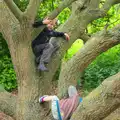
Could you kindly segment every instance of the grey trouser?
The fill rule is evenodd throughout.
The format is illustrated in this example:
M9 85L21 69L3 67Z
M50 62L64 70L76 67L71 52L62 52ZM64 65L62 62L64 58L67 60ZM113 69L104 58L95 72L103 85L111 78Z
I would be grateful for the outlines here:
M48 43L40 44L35 46L34 51L35 56L41 61L38 62L43 63L48 63L50 60L52 55L59 47L56 41L51 41Z

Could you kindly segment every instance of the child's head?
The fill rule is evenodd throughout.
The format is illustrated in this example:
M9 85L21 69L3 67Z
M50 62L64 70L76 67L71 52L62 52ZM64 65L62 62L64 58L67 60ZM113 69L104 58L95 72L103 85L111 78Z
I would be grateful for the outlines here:
M47 28L50 30L51 30L55 27L54 26L52 23L48 23L50 24L47 24Z
M56 25L57 23L57 19L56 18L52 20L53 21L48 24L47 25L48 29L52 30Z

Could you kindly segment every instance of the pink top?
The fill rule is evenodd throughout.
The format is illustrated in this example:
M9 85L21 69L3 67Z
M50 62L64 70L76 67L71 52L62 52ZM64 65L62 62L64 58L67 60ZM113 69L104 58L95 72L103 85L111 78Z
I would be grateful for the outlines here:
M79 97L77 93L76 95L75 95L72 97L65 99L60 100L60 102L59 103L61 112L63 112L63 120L67 120L72 114L76 109L78 107L79 103Z

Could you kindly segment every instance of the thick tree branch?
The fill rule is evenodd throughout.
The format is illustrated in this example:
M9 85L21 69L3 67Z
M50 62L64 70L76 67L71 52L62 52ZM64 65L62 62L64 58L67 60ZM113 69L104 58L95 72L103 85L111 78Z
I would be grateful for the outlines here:
M76 9L80 14L81 9L82 9L86 8L89 3L89 0L79 0L75 1L72 5L72 13L76 12Z
M52 19L55 18L57 15L67 7L71 5L74 1L77 1L75 0L64 0L56 9L52 11L52 13L48 16Z
M98 8L101 0L90 0L89 6L93 8Z
M71 119L72 120L101 120L108 116L111 113L115 110L120 107L120 71L119 73L113 76L108 78L102 82L102 84L97 88L91 92L88 96L84 98L82 103L79 106L73 115Z
M1 95L0 100L0 111L4 112L5 114L15 117L16 108L16 104L17 100L16 102L17 97L7 92L0 92L0 97Z
M59 91L59 95L60 97L64 96L67 90L68 86L72 84L72 85L76 85L76 80L77 80L79 76L79 72L82 72L96 57L100 54L112 47L119 43L120 43L120 25L118 25L118 26L111 30L106 33L103 31L100 33L98 33L93 37L89 40L88 41L78 53L70 60L65 64L63 69L61 70L59 78L59 85L58 83ZM69 76L68 77L68 72L71 75Z
M102 8L104 10L107 12L111 7L112 6L116 4L120 3L120 1L118 0L106 0Z
M96 7L92 7L92 3L90 6L88 3L86 9L84 8L81 13L81 10L77 9L78 13L77 11L78 14L84 13L80 16L82 16L82 19L86 19L87 24L91 23L92 21L105 16L110 8L114 5L120 3L120 1L112 0L106 0L102 8Z
M21 11L13 1L14 0L4 0L4 1L9 8L16 18L20 21L22 20L22 12Z
M29 16L27 17L33 21L37 13L38 7L39 9L40 3L43 1L41 0L30 0L29 5L27 7L26 11L23 13L27 16Z
M17 31L19 27L19 22L12 13L9 9L5 3L6 2L1 2L0 5L0 23L1 31L3 35L3 36L7 42L7 44L9 40L12 39L12 35L16 36L14 35L19 34L21 33ZM14 34L12 34L13 32L14 30Z
M80 37L84 42L84 43L88 41L90 38L90 36L85 33L83 33Z
M105 120L120 120L120 107L117 109L104 119Z
M100 10L96 10L98 11L98 16L97 14L96 18L103 17L104 17L110 8L114 5L120 3L120 0L106 0L103 6Z

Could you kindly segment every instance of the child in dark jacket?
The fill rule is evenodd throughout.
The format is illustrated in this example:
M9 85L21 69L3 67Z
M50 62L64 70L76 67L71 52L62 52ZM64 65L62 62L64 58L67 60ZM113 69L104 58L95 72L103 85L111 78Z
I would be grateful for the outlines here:
M55 24L55 20L56 22L55 18L54 20L49 20L47 17L46 19L42 21L38 21L33 24L33 27L36 28L43 25L47 25L46 26L40 34L32 41L32 45L33 53L35 54L36 60L39 64L38 66L38 70L43 71L47 71L49 70L45 67L45 63L48 63L50 61L51 55L55 52L58 47L57 45L52 43L51 41L50 43L50 38L53 37L65 37L66 40L69 40L69 35L67 33L59 32L54 31L53 28Z

